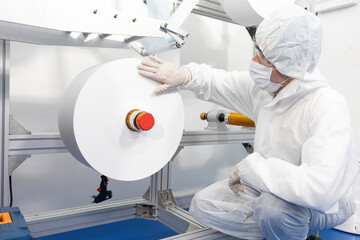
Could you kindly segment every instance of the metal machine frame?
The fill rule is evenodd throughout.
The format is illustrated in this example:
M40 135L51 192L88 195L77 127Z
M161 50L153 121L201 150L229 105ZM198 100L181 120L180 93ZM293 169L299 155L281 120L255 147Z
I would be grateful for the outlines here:
M221 144L252 143L254 138L254 129L247 130L229 131L224 132L218 131L206 131L184 132L178 149L166 166L150 177L150 187L144 196L139 198L110 202L97 205L90 205L48 212L26 215L25 219L34 237L38 237L72 230L134 218L143 218L157 220L180 234L166 239L226 239L231 237L204 226L191 217L183 208L189 207L192 197L199 189L176 193L172 193L170 180L171 172L171 164L179 152L186 146ZM1 155L0 164L0 206L9 205L9 174L28 157L33 154L63 153L67 151L59 133L50 133L32 134L24 129L11 118L9 111L10 98L9 94L10 72L10 41L23 41L32 44L39 44L33 37L29 29L25 29L24 35L14 35L14 31L6 27L0 34L0 75L1 79L0 90L1 103L0 132L0 151ZM127 44L114 43L100 38L95 41L87 42L71 39L68 32L46 30L42 36L41 44L75 46L110 47L123 47ZM185 232L191 223L197 230ZM7 23L0 21L0 25L10 26ZM205 16L206 14L199 12L194 12ZM137 35L131 38L137 39Z
M27 215L25 218L33 235L37 237L113 222L134 218L145 218L157 220L177 232L182 233L169 239L215 239L219 237L223 238L228 236L205 227L194 219L182 208L189 207L192 196L200 189L172 194L170 178L172 162L180 151L186 146L246 143L253 142L254 130L239 130L237 131L206 131L184 132L178 149L171 160L163 169L151 176L151 183L148 192L141 198L106 203L99 205L91 205L42 213ZM8 180L9 172L9 163L16 161L16 157L28 156L34 154L40 154L63 153L67 151L59 133L25 134L10 135L9 92L10 71L9 58L10 42L6 40L0 40L1 64L1 139L0 192L0 205L4 206L9 204L9 184ZM189 223L199 229L185 234Z
M198 131L184 132L179 147L172 158L165 167L150 177L150 187L143 197L106 203L99 205L89 205L73 208L41 213L26 215L25 218L33 235L37 237L103 224L134 218L141 218L157 220L172 229L178 233L184 233L173 237L170 239L186 239L199 238L207 239L226 238L227 236L216 231L205 227L194 219L182 208L190 207L190 202L193 196L199 189L195 189L172 194L171 187L171 166L174 159L183 148L187 146L193 146L219 144L236 144L252 142L254 137L254 130L239 130L237 131ZM58 133L42 133L44 134L22 135L9 135L8 142L8 150L9 158L3 162L9 164L9 159L14 156L25 156L35 154L49 154L68 152ZM189 233L185 233L190 223L199 229Z

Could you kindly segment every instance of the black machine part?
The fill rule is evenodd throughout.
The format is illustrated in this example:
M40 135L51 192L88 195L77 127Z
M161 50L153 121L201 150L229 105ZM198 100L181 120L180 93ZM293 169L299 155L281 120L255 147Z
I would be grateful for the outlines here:
M98 203L109 199L112 198L112 192L111 190L107 190L108 181L109 181L107 177L103 175L102 174L101 179L102 179L100 184L100 188L98 188L99 194L97 196L93 195L92 198L94 198L93 203Z
M313 234L309 236L308 236L306 240L324 240L319 236L318 232L317 232Z
M255 36L257 28L257 26L249 26L251 27L246 27L246 29L248 32L253 42L254 41L255 43Z

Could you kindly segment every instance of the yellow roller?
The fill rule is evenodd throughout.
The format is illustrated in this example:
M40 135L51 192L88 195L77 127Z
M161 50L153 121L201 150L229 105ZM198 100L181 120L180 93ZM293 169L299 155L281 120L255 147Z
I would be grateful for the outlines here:
M202 120L206 120L207 118L207 113L204 113L204 112L200 114L200 119Z
M226 113L219 111L214 110L207 113L204 112L200 114L200 119L202 120L206 120L210 122L224 122L227 124L231 125L235 125L249 127L255 127L255 125L254 121L247 117L239 113L234 112L228 113Z
M236 125L250 127L255 127L255 123L249 118L245 116L235 112L231 112L233 113L228 113L225 115L225 119L226 123L230 124L231 125Z

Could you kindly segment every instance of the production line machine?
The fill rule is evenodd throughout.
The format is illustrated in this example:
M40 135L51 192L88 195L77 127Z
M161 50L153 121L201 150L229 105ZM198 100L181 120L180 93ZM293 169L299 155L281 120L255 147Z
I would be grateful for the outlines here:
M138 75L132 77L146 83L147 87L135 89L138 97L131 101L120 101L118 106L121 113L114 124L120 124L124 131L120 131L127 143L120 147L123 151L107 151L108 155L125 152L129 141L144 141L142 150L147 149L146 144L151 144L152 148L167 143L167 151L156 164L148 163L146 171L138 175L124 166L101 169L103 165L97 165L94 155L85 153L83 147L91 151L90 143L79 140L79 136L83 135L83 140L88 139L86 131L96 128L99 119L88 117L103 116L105 112L89 112L84 114L88 109L85 103L79 114L79 108L74 108L75 103L79 106L82 99L78 97L78 93L90 96L101 87L108 86L105 92L111 91L111 85L100 84L96 75L104 69L127 69L129 65L133 67L132 73L137 74L134 67L138 64L138 59L122 59L90 69L87 73L78 75L79 84L69 91L69 98L65 98L64 108L60 112L59 117L60 133L47 133L33 134L16 121L9 113L10 49L10 41L26 42L30 44L122 48L133 48L144 57L161 49L169 50L183 46L189 34L179 28L182 22L198 1L184 1L173 15L182 20L165 22L152 18L144 18L109 9L96 9L86 6L65 6L59 0L51 3L42 0L32 1L10 1L0 9L1 61L2 62L1 75L2 83L0 87L1 93L1 133L0 206L10 206L9 175L31 155L70 152L81 162L112 178L124 180L134 180L150 176L150 187L143 197L121 201L105 202L100 205L92 205L28 215L24 218L33 237L37 237L133 218L143 218L157 220L180 234L177 239L226 237L225 235L205 227L190 216L183 208L189 206L192 196L197 190L173 194L170 181L171 163L184 146L235 143L252 143L255 130L183 132L183 114L181 96L176 92L156 98L150 95L155 85L148 80L142 79ZM166 39L164 46L148 47L145 42L138 41L149 37ZM160 107L162 102L167 102L169 99L177 104L177 117ZM1 226L6 228L14 226L15 222L9 222L5 212ZM80 125L90 127L86 129L75 128L71 119L79 120ZM185 233L190 223L198 228L195 232ZM114 40L113 36L123 36L122 41ZM147 143L151 135L159 139ZM107 110L103 107L97 107L96 111ZM19 212L4 210L11 215ZM93 126L89 126L89 119L93 120ZM67 12L67 18L62 17L63 12ZM148 155L147 151L137 151ZM110 171L117 168L120 172ZM107 95L116 96L116 92ZM115 116L106 116L108 120ZM170 137L164 137L160 134L166 134ZM135 156L134 163L139 164ZM219 17L226 18L226 13ZM125 99L127 93L122 93ZM93 142L94 146L100 142ZM124 153L129 157L131 153ZM103 124L104 127L112 125ZM83 99L84 104L88 99ZM99 133L104 129L99 129Z
M156 84L138 75L136 69L139 59L122 59L87 69L76 78L68 89L59 114L59 133L48 133L32 134L13 118L9 113L10 49L10 40L32 44L118 48L133 48L143 57L161 50L169 50L182 47L190 35L179 27L190 11L230 22L229 16L248 28L249 33L254 34L254 27L264 18L264 9L271 11L270 5L257 6L260 10L254 10L249 1L219 1L223 5L202 1L196 6L197 0L184 0L168 21L129 15L121 11L110 9L96 9L86 6L63 6L60 0L53 3L44 0L26 1L11 1L0 9L0 29L1 93L1 125L0 206L8 206L10 200L8 176L31 155L70 152L77 160L103 174L102 188L105 192L105 199L111 198L109 190L106 189L107 177L125 181L137 180L150 176L150 186L142 197L120 201L116 201L48 212L26 215L25 219L33 238L128 219L137 218L157 220L180 234L166 239L226 239L231 237L204 226L182 209L190 206L191 198L199 189L183 192L173 193L171 187L171 165L178 154L185 146L192 146L241 143L250 154L253 150L251 144L254 138L255 125L252 120L237 113L228 113L219 109L200 114L200 118L209 122L205 131L183 131L184 119L181 97L177 91L155 97L152 92ZM118 146L94 151L98 145L103 143L109 135L112 140L120 140ZM134 80L125 88L118 88L122 81L112 78L119 73L128 73L127 77ZM159 154L157 163L143 161L143 156L159 152L165 144L166 152ZM96 91L106 93L107 97L94 102L90 109L87 105ZM158 37L159 45L149 45L145 38ZM227 129L228 124L246 126L241 129ZM140 164L146 169L138 174L134 169ZM189 224L193 225L197 230L186 232ZM109 109L108 101L115 103L117 111L113 111L114 105ZM246 13L233 15L239 7ZM163 107L164 103L176 106L171 109ZM45 11L39 11L37 4L43 4ZM3 224L10 224L5 214L3 218ZM127 161L119 160L122 155L128 156ZM90 128L95 137L88 139ZM114 40L113 36L121 36L122 40ZM178 6L180 1L172 1L174 6ZM98 162L99 156L107 162ZM62 12L67 12L68 17L64 18ZM94 195L94 202L100 200ZM105 138L104 133L109 133Z
M191 199L194 193L198 191L197 189L184 192L173 193L171 189L171 166L178 153L186 146L195 146L219 144L234 144L238 143L247 144L253 141L254 133L254 129L246 129L226 131L209 131L185 132L182 134L180 143L175 153L167 164L161 170L150 176L150 185L143 197L121 201L109 202L105 202L100 205L91 205L48 212L26 215L25 219L33 236L38 237L77 229L124 220L135 218L148 219L156 220L180 234L168 239L207 239L226 238L227 236L212 229L207 228L198 222L183 209L189 207ZM59 134L34 134L30 135L10 135L9 149L13 158L25 154L41 154L66 152L67 150ZM186 233L189 224L196 226L198 230Z

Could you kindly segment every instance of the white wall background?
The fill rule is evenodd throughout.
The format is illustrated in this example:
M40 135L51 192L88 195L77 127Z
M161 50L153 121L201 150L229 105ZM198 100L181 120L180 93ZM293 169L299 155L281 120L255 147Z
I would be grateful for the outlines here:
M352 123L354 131L355 140L357 144L358 151L360 154L360 95L358 90L360 87L360 62L359 58L360 52L360 47L359 43L360 39L360 6L359 4L352 7L339 10L322 14L319 15L323 25L323 43L322 54L318 66L324 75L328 80L330 85L344 95L348 102L352 117Z
M139 57L134 51L125 49L112 49L69 47L39 46L17 43L11 43L11 96L10 113L31 132L57 132L57 109L66 86L77 74L94 65L125 57ZM20 207L25 214L61 209L89 204L91 200L90 196L95 194L100 181L100 174L80 164L69 154L56 154L52 155L34 155L13 172L14 205ZM320 68L333 87L338 89L348 99L353 119L354 131L359 147L360 137L360 113L358 105L360 97L358 93L360 69L359 55L360 29L358 25L360 21L360 5L351 8L319 15L323 22L324 30L323 53L319 63ZM231 70L246 70L252 55L251 41L245 29L239 26L196 15L190 15L182 28L190 32L190 37L180 52L180 61L182 65L190 62L207 63L215 67ZM207 186L216 181L227 177L230 167L246 155L245 149L238 145L218 145L216 146L186 147L175 160L173 167L172 184L175 191ZM199 113L220 107L195 99L192 93L183 91L182 94L185 107L185 130L202 130L207 124L199 119ZM142 196L149 184L149 178L140 181L130 182L110 181L109 189L113 190L114 197L111 201ZM100 1L92 0L91 4L115 8L139 9L143 12L142 0L134 1ZM89 4L89 0L77 0L76 2ZM63 3L72 3L68 0ZM174 51L174 55L179 53Z

